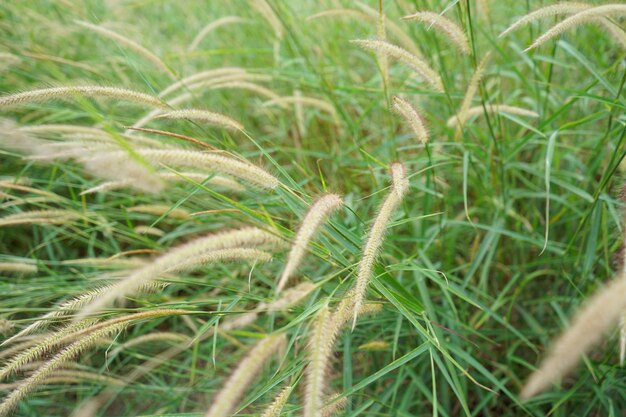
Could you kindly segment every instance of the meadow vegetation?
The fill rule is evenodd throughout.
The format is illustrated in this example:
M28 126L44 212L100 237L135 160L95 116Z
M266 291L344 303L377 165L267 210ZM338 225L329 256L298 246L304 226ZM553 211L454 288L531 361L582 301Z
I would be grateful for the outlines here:
M624 264L624 192L621 164L626 152L626 6L617 2L500 2L484 0L336 0L304 1L33 0L0 2L0 416L443 416L619 416L626 410L626 274Z

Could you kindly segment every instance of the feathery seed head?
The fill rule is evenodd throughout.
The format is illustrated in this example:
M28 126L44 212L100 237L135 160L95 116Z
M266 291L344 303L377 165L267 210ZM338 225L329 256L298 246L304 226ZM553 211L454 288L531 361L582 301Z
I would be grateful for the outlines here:
M515 22L500 34L498 38L501 38L513 31L537 20L547 17L555 16L563 14L569 14L576 13L590 8L593 6L587 3L567 2L561 2L559 3L550 5L536 10L525 15Z
M155 117L157 118L180 119L188 119L202 122L222 127L228 129L241 131L245 129L242 124L229 117L219 113L196 109L185 109L181 110L175 110L163 113Z
M164 164L179 167L186 167L225 173L244 180L259 187L271 189L275 188L280 184L277 178L276 178L266 171L252 164L214 153L210 153L195 151L174 149L170 150L139 148L135 152L145 160L153 164ZM113 152L105 152L95 157L89 158L84 160L85 165L99 161L108 161L123 166L123 162L131 160L127 152L119 151ZM106 167L100 167L102 171Z
M321 417L324 392L326 386L325 379L334 340L331 340L333 323L328 306L324 306L318 312L315 317L313 326L313 331L308 343L308 364L305 370L305 377L306 381L303 417Z
M276 245L282 242L273 235L260 229L251 227L237 230L213 234L205 237L199 238L173 249L157 258L152 262L135 270L124 279L112 285L111 290L101 294L82 309L78 316L85 317L98 311L116 299L133 293L165 273L174 271L181 272L209 263L241 259L241 260L266 261L271 257L269 253L255 249L246 248L246 246Z
M485 108L481 105L468 108L465 112L465 121L472 117L481 115L485 113L491 114L496 113L502 113L534 118L538 118L539 114L533 111L514 106L502 105L492 105L488 104ZM447 127L454 127L458 125L459 119L456 115L447 120Z
M478 89L480 83L483 77L484 70L488 61L489 61L491 55L489 51L479 63L472 77L468 86L459 110L457 114L456 131L455 137L456 139L460 138L464 126L469 116L468 114L471 104Z
M67 86L65 87L53 87L28 91L7 95L0 97L0 108L35 102L39 102L60 99L67 99L77 96L113 98L121 100L139 103L154 107L165 108L166 104L157 98L150 95L123 88L100 86Z
M286 336L283 334L267 336L255 345L241 361L235 370L224 384L222 389L213 399L211 407L204 417L223 417L231 414L236 405L236 401L243 395L245 391L264 365L272 355L282 349L286 343Z
M392 99L392 110L404 118L408 123L417 139L423 144L429 143L429 134L424 121L422 117L419 113L416 108L412 106L409 102L398 96L394 96Z
M543 34L533 42L534 43L524 50L525 52L538 47L553 38L581 24L588 23L594 23L598 17L602 17L613 16L617 17L626 15L626 5L622 4L609 4L583 10L567 18L554 26Z
M444 92L443 83L440 77L424 60L404 49L398 46L382 40L352 40L351 42L363 48L383 53L403 63L409 67L415 72L437 92Z
M23 273L35 273L39 270L35 264L23 262L0 262L0 273L6 272Z
M409 185L404 166L401 162L396 162L391 165L392 189L383 202L375 219L369 231L367 239L364 246L361 259L358 266L357 278L354 291L353 329L356 324L359 312L363 304L369 282L379 250L382 245L387 225L394 211L400 204L405 193L407 192Z
M623 270L619 276L590 298L573 319L570 325L558 339L554 342L550 352L538 369L529 377L520 394L521 399L529 399L547 388L573 368L584 353L602 337L605 332L617 323L626 310L626 274Z
M281 412L290 395L292 390L292 386L288 386L281 390L280 392L275 398L271 405L262 413L261 417L280 417Z
M334 194L327 194L316 200L311 206L300 227L295 239L285 267L277 286L277 292L280 292L285 286L288 280L292 274L297 268L305 254L308 243L322 224L332 212L340 207L343 203L341 196Z
M447 18L439 14L428 11L422 11L402 18L406 20L411 20L424 23L435 28L435 31L439 31L447 36L451 43L456 46L461 53L468 55L470 54L470 49L469 42L465 34L458 24Z
M222 26L229 25L227 24L241 23L245 21L244 19L238 16L225 16L214 20L216 21L211 22L201 29L191 43L188 48L189 51L193 51L202 41L209 33Z
M124 36L106 28L83 21L75 20L74 23L102 36L106 37L118 43L127 47L149 61L172 79L176 79L176 76L164 62L160 58L150 51L136 42Z

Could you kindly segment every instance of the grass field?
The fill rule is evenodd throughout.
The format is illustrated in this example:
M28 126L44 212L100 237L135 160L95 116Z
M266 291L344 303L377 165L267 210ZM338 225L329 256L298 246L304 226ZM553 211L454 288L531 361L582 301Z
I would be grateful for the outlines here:
M626 153L626 53L625 6L568 4L499 37L502 32L526 14L554 3L541 1L318 0L309 1L28 0L0 2L0 341L0 415L31 416L500 416L621 416L626 408L626 374L620 363L620 330L616 316L626 309L626 297L603 303L574 343L567 344L577 368L549 378L538 392L521 396L527 380L549 354L551 343L569 324L576 311L609 282L622 282L623 202L621 163ZM572 17L572 24L543 42L551 27Z

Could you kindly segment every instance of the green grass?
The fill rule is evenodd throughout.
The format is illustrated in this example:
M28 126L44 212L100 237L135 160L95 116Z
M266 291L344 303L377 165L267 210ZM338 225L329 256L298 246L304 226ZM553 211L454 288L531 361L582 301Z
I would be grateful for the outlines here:
M378 315L361 317L354 330L341 332L328 374L328 393L339 392L349 400L341 416L619 416L626 407L626 375L618 360L618 331L613 331L562 384L523 404L516 395L576 309L619 268L614 261L622 242L622 203L617 199L621 180L620 164L626 153L625 51L600 28L586 24L531 52L521 52L556 21L550 17L501 39L496 36L517 18L541 6L535 2L490 2L489 20L472 2L384 1L384 11L416 44L443 79L445 94L434 93L399 62L389 61L389 84L384 86L375 55L348 42L377 37L376 21L335 16L306 21L307 16L338 6L360 10L354 1L270 2L285 31L277 43L272 28L248 3L147 0L60 2L37 0L0 3L0 50L21 58L18 63L0 67L0 92L10 93L54 85L97 84L123 87L156 94L173 81L135 52L72 23L77 19L110 26L154 52L181 77L212 68L239 66L273 78L261 83L283 97L298 92L330 103L338 114L339 126L329 114L306 105L301 133L295 108L263 107L264 98L246 90L199 90L189 105L223 113L243 123L247 133L234 133L187 121L154 120L147 126L193 137L271 170L285 186L274 191L224 192L196 182L173 183L157 195L124 189L82 196L80 192L101 183L78 164L60 161L44 164L23 159L18 151L0 150L0 179L10 182L29 179L31 187L59 195L56 201L31 200L35 193L0 187L0 217L28 210L63 208L92 213L94 221L76 221L66 225L31 225L0 228L0 263L27 260L36 263L39 273L0 276L0 318L7 338L57 305L100 284L108 273L123 274L123 267L72 265L64 261L147 249L160 252L200 235L247 224L276 229L283 238L292 239L312 199L327 191L344 195L345 206L332 216L312 243L296 278L318 284L306 301L286 311L261 315L253 325L198 342L127 385L110 391L105 382L82 380L75 384L51 383L31 392L15 411L15 416L66 416L93 397L102 399L97 416L201 416L249 347L269 332L285 332L289 342L284 354L272 361L239 402L238 415L259 415L285 384L296 385L282 415L301 415L307 342L317 310L328 301L334 306L354 284L360 252L375 213L389 189L388 164L402 160L410 177L410 191L392 220L366 298L385 305ZM168 279L171 285L156 294L134 296L102 314L106 317L161 307L188 309L190 316L140 321L109 341L82 354L77 365L81 370L123 379L173 344L166 341L137 345L108 358L107 353L124 342L157 330L196 336L272 297L288 252L284 249L265 265L217 264ZM148 110L109 100L83 100L30 104L1 111L1 116L25 125L60 123L95 126L122 133ZM445 120L455 115L477 63L489 50L492 55L473 105L509 104L538 112L539 119L493 114L470 119L458 141ZM472 56L463 57L438 34L399 18L419 10L441 12L462 25L472 42ZM390 97L398 93L418 106L429 125L431 143L421 146L404 121L389 111ZM200 214L186 221L126 210L139 204L163 204ZM247 22L220 27L190 53L186 48L205 24L225 15L241 15ZM135 226L161 228L162 237L137 234ZM168 137L149 136L159 141L192 150L194 146ZM359 347L374 340L387 343L383 350L364 350ZM19 374L1 383L8 384L22 379ZM0 131L0 144L12 140ZM131 255L150 260L150 252Z

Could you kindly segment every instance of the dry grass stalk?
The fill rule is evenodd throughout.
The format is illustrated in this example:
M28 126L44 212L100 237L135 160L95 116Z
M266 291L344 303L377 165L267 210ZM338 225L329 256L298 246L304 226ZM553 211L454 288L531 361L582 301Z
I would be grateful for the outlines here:
M471 53L469 42L464 32L458 24L447 18L439 14L428 11L423 11L404 17L402 19L416 21L429 25L428 30L432 27L438 32L446 35L453 45L462 53L468 55Z
M277 178L261 168L249 163L213 153L206 153L197 151L179 150L167 150L137 149L136 153L149 162L155 164L162 164L180 167L186 167L205 170L227 174L263 188L274 189L280 184ZM125 161L130 161L127 152L117 151L115 152L106 152L84 161L85 165L89 163L101 165L102 170L106 168L106 164L117 166L122 166ZM104 177L107 172L100 172L100 176Z
M213 21L208 24L200 30L191 43L188 48L188 51L193 51L202 41L209 33L220 27L231 24L244 22L245 20L238 16L224 16Z
M182 110L175 110L163 113L155 117L157 118L180 119L188 119L222 127L228 129L241 131L245 129L242 124L229 117L222 114L198 109L184 109Z
M358 271L354 295L353 328L356 324L360 308L363 304L370 279L377 256L384 239L387 226L395 209L399 206L404 196L409 189L409 185L404 166L402 163L397 162L390 165L392 180L392 186L388 195L381 206L377 215L369 231L367 239L363 249L361 260L358 266Z
M261 417L280 417L283 408L287 401L292 390L292 386L287 386L279 392L270 406L265 409L261 415Z
M488 104L484 107L481 105L469 108L465 113L465 119L466 121L473 117L484 114L485 112L489 114L496 113L502 113L515 115L534 118L538 118L539 114L533 111L513 106L503 105L492 105ZM447 127L454 127L458 125L458 116L453 116L447 120Z
M536 48L555 37L581 24L588 23L594 23L597 18L613 16L617 17L626 15L626 5L622 4L608 4L587 9L579 12L557 24L537 38L525 51L526 51Z
M417 74L437 92L443 92L444 90L442 81L438 74L422 59L415 55L400 47L385 41L375 40L353 40L350 42L358 45L363 48L384 53L393 58L398 60L409 67Z
M136 42L126 37L106 28L83 21L76 20L73 22L98 34L108 38L136 52L136 53L152 63L156 67L173 79L176 79L176 75L170 69L160 58L150 51Z
M411 128L415 136L421 144L425 144L429 142L429 133L423 118L419 113L418 110L407 101L397 95L392 98L392 110L404 118Z
M7 95L0 97L0 108L35 102L41 102L59 99L66 99L80 96L102 98L111 98L143 104L153 107L162 108L167 108L167 105L156 97L143 93L123 88L91 85L93 86L75 86L55 87L33 90Z
M182 220L186 220L191 217L188 211L184 209L180 208L174 208L168 205L150 204L152 205L139 205L127 208L126 211L131 212L143 213L150 214L158 216L165 216L173 218Z
M626 276L624 272L606 286L595 293L577 313L569 326L564 332L553 344L549 354L543 361L539 368L529 377L520 394L521 399L528 399L543 391L570 371L587 351L600 340L606 331L616 325L626 308Z
M223 389L214 397L212 406L205 415L205 417L221 417L229 415L234 411L237 402L271 356L285 346L287 337L283 334L267 336L255 345L239 364L235 370L224 384Z
M337 210L343 203L341 196L334 194L328 194L321 197L314 202L303 220L295 238L284 269L275 290L279 292L285 287L290 277L295 271L306 253L306 249L310 240L311 240L319 228L333 211Z
M31 263L23 262L0 262L0 273L4 272L25 273L37 273L38 271L37 266Z

